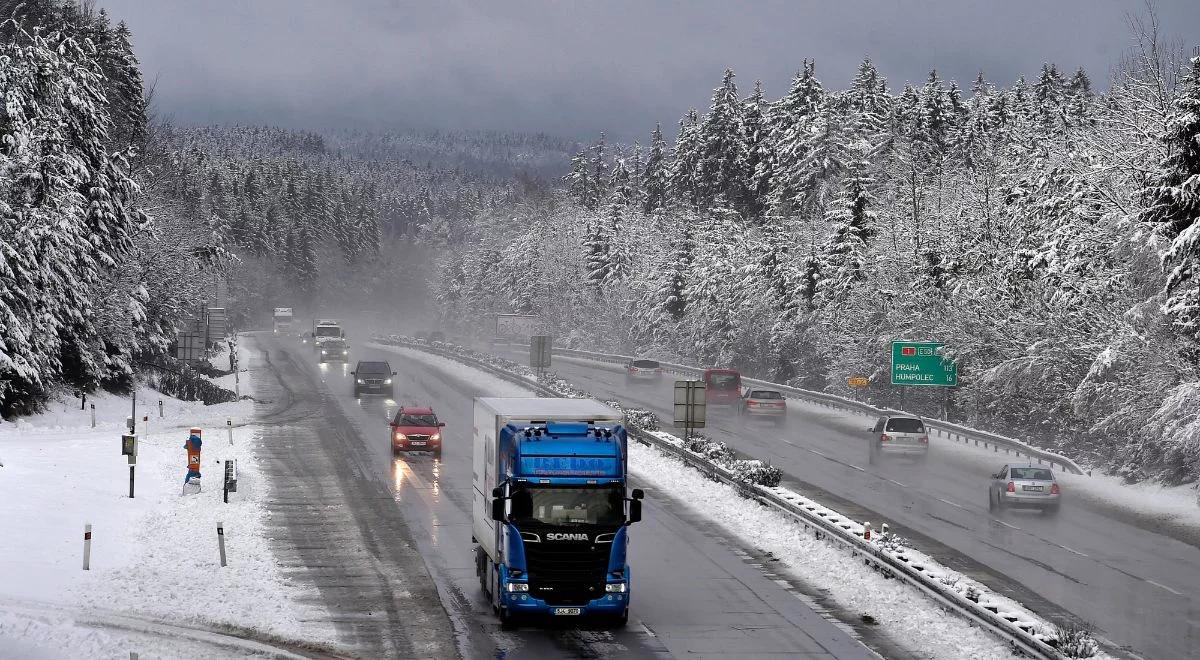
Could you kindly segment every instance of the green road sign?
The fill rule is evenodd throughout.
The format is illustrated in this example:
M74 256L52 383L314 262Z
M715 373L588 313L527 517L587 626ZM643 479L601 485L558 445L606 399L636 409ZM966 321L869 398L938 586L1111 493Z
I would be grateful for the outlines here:
M957 385L957 368L954 363L942 357L943 344L934 342L893 341L892 345L891 364L891 384L896 385L950 387Z

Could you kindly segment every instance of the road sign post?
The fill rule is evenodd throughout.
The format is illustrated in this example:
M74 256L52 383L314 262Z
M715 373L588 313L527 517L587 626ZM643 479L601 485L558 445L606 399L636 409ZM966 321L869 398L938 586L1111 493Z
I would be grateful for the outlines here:
M865 388L870 385L870 378L863 376L852 376L847 378L847 383L854 393L855 400L858 401L859 397L858 393L860 389Z
M552 337L542 335L530 336L530 366L537 374L540 378L551 365L552 351Z
M684 441L690 438L693 430L706 427L705 382L693 380L675 381L673 409L675 428L684 428Z
M944 344L936 342L893 341L892 345L891 366L891 384L907 386L953 387L958 384L957 364L943 356Z

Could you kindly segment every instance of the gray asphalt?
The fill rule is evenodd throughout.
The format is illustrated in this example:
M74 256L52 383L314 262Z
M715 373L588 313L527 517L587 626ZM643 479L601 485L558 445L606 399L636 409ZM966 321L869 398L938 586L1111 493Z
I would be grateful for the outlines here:
M274 489L280 549L294 579L316 585L322 603L331 609L342 643L351 645L366 657L587 658L737 657L742 658L845 658L906 657L877 630L847 626L855 614L827 610L809 588L770 571L770 559L725 536L666 493L649 492L644 521L633 528L631 546L634 590L630 624L622 630L550 623L503 631L482 597L475 574L470 533L470 426L472 397L497 394L393 353L353 346L354 359L387 359L398 372L396 401L432 404L447 423L442 459L421 453L392 457L386 423L397 402L378 398L352 399L349 369L337 364L319 368L309 349L293 341L260 334L253 341L271 360L250 366L280 375L278 381L264 374L255 379L263 389L255 396L276 401L274 410L264 405L263 418L268 428L262 447L274 445L272 481L293 485ZM280 399L293 402L278 412Z
M1193 534L1167 533L1153 520L1140 520L1065 490L1061 513L1053 518L1031 511L1008 511L995 516L987 510L987 477L1013 458L1001 452L990 457L948 448L940 452L939 437L931 438L930 456L925 464L897 458L869 464L866 418L851 418L819 408L790 403L787 427L778 429L768 424L744 423L731 414L710 411L710 426L704 432L753 457L769 460L802 489L830 501L860 520L885 521L913 540L918 549L1051 617L1074 617L1094 625L1098 633L1132 654L1154 659L1197 657L1200 638L1200 552ZM649 409L670 423L672 381L627 386L621 366L556 358L552 371L598 396ZM514 361L528 359L526 353L502 353Z

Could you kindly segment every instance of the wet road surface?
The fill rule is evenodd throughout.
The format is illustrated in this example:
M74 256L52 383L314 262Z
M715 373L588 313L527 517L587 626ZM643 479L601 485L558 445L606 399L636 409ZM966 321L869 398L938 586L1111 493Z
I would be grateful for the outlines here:
M253 338L262 369L279 376L258 375L259 398L290 402L283 412L262 411L268 427L262 448L274 447L268 464L275 487L271 490L282 545L296 547L285 559L293 578L315 584L343 639L369 657L586 658L738 657L743 658L876 658L863 641L890 658L905 655L877 633L862 638L806 595L805 588L769 571L749 547L727 538L665 493L647 492L645 521L631 529L631 563L634 583L630 623L624 630L554 622L503 630L481 594L475 574L470 528L471 453L469 429L473 396L515 395L515 391L487 390L391 352L352 347L353 359L386 359L398 373L395 399L351 397L350 365L318 366L309 348L293 340L258 334ZM442 459L421 452L392 457L387 424L398 402L432 405L446 425Z
M932 435L929 457L925 463L895 457L870 463L866 432L872 421L789 400L788 422L783 429L766 422L745 422L732 413L711 409L705 434L782 469L802 490L860 520L885 521L932 557L1049 616L1070 614L1097 627L1098 634L1147 659L1195 657L1200 633L1200 553L1194 538L1160 533L1150 521L1132 521L1101 505L1076 497L1065 487L1061 512L1054 518L1035 511L1012 510L993 515L987 508L988 476L1008 462L1023 463L1002 451L989 455L943 444L950 441ZM554 357L553 372L595 395L651 410L669 421L674 376L667 374L661 383L627 384L621 366ZM499 353L517 362L527 360L527 350Z

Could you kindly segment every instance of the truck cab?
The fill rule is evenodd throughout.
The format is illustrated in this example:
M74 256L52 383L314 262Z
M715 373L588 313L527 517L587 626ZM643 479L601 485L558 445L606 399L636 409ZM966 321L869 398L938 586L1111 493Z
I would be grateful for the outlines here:
M312 337L314 350L318 352L327 342L345 340L345 334L339 319L315 319L313 323Z
M480 584L504 624L510 625L519 617L598 617L623 625L627 620L631 595L627 553L630 525L641 520L642 491L627 488L627 437L619 413L596 401L584 399L509 399L485 398L475 403L473 535L477 543L476 558Z

